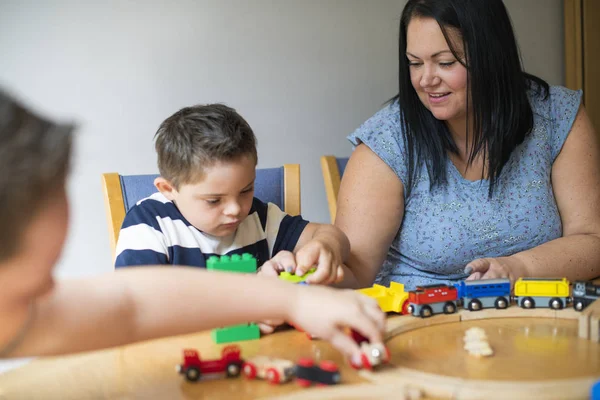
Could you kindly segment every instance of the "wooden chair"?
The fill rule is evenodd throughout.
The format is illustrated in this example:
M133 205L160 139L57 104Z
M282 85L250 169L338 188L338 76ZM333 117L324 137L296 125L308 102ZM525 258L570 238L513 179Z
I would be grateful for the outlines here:
M127 211L140 200L151 195L157 191L153 182L158 175L154 174L148 175L120 175L116 173L103 173L102 179L104 198L109 230L109 236L113 259L121 227ZM272 202L290 215L299 215L301 211L300 164L286 164L278 168L256 169L255 196L264 202Z
M336 215L338 195L341 179L349 158L340 158L329 155L321 156L321 165L324 182L330 214L331 223L334 223Z

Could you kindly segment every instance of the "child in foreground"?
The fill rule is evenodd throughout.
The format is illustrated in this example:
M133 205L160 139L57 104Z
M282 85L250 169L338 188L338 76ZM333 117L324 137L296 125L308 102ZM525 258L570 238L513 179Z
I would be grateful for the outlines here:
M68 205L65 187L69 166L72 127L55 124L34 114L0 91L0 221L5 228L0 233L0 357L44 356L95 350L161 337L190 333L220 326L259 320L282 319L330 342L352 360L359 360L359 349L355 342L343 332L344 327L353 328L374 342L381 342L386 319L374 300L353 292L318 286L300 286L265 277L210 272L200 269L181 267L166 268L147 266L121 270L93 278L53 281L52 272L62 250L68 223Z

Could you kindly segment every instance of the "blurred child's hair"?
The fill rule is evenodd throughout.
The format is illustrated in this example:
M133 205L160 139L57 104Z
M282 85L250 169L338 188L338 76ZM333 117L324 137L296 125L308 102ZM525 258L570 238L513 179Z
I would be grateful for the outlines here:
M210 104L208 105L199 105L183 108L165 120L158 129L155 136L155 147L158 157L158 168L161 176L170 182L176 189L183 184L195 183L202 179L205 168L213 166L216 162L226 162L235 161L244 156L249 156L257 163L256 138L248 123L233 108L220 104Z
M67 125L58 125L32 112L0 89L0 225L0 261L7 259L17 253L24 232L32 220L54 194L63 189L69 168L73 126Z

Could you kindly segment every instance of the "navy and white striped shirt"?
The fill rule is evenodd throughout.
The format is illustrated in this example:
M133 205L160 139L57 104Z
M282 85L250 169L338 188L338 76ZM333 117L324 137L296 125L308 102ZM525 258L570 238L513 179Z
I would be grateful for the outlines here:
M291 216L282 211L273 203L266 204L254 197L250 213L239 226L235 234L227 238L219 238L204 234L187 221L173 202L158 192L142 200L129 210L122 225L117 245L115 267L166 264L205 267L206 261L210 256L249 253L256 257L258 267L282 250L293 251L300 236L308 222L300 216Z

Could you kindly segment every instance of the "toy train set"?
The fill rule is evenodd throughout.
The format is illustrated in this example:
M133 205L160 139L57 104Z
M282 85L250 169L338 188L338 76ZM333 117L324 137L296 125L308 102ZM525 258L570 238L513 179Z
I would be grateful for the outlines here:
M383 311L411 315L426 318L439 313L450 314L455 313L460 306L470 311L477 311L487 308L506 309L513 303L523 308L548 308L559 310L572 303L575 310L580 311L600 297L600 285L595 285L590 282L575 282L573 288L572 295L570 295L570 284L567 279L541 278L519 278L515 283L513 292L509 279L499 279L464 281L452 285L440 284L419 286L413 291L404 292L404 285L392 282L389 288L378 285L358 291L376 300Z
M572 286L566 278L519 278L512 288L510 279L498 279L462 281L452 285L442 284L417 286L415 290L405 291L403 284L392 282L389 287L376 284L369 288L359 289L360 293L376 300L382 311L427 318L437 314L454 314L461 308L473 312L488 309L504 310L514 305L525 309L546 308L559 311L572 304L575 311L581 312L579 327L579 337L587 329L591 340L600 341L596 336L600 335L600 327L598 320L600 286L591 282L575 281ZM243 375L248 379L261 379L272 384L280 384L294 380L302 387L333 385L341 383L340 369L332 360L316 361L310 358L301 358L296 363L287 360L260 355L244 360L237 345L223 347L220 359L202 360L197 350L187 349L183 351L183 363L177 366L177 371L192 383L210 375L216 375L232 378ZM371 343L356 331L350 331L351 336L361 349L360 365L350 364L354 368L375 369L390 362L391 354L385 343ZM315 272L314 268L301 277L284 272L278 278L295 284L306 284L306 278ZM582 330L582 320L585 316L587 323ZM238 341L248 339L237 334ZM571 313L557 313L561 315L571 315Z

